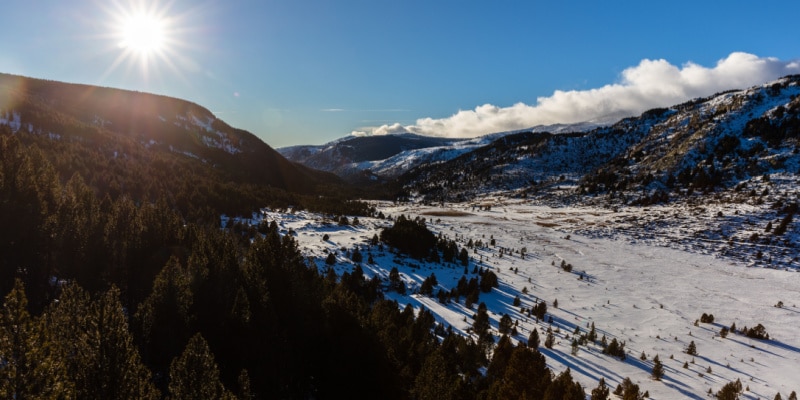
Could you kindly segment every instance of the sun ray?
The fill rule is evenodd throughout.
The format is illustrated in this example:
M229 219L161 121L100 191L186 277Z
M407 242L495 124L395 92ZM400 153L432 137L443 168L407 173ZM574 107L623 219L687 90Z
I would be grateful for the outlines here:
M180 52L187 45L180 39L187 33L187 27L183 25L189 18L185 15L176 14L172 9L173 3L168 1L150 0L134 0L129 2L115 1L104 3L98 3L108 17L106 24L106 38L111 41L109 50L118 53L106 70L101 79L105 79L120 71L127 75L137 75L144 82L160 81L165 78L164 74L183 78L181 62L188 57ZM186 12L195 12L193 9Z

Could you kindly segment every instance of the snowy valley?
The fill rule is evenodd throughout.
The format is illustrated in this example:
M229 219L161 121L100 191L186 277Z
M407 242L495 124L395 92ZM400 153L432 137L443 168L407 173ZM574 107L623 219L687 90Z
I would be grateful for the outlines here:
M552 347L538 346L555 374L569 368L588 394L602 377L612 390L627 376L654 399L705 398L729 382L740 380L745 390L742 399L773 398L777 392L785 398L800 388L800 338L794 332L800 323L800 285L797 268L765 268L733 260L701 246L675 246L652 235L647 228L624 224L639 212L589 207L550 207L502 197L485 197L476 202L435 206L407 203L374 203L386 219L361 217L342 223L329 216L304 212L279 212L264 210L249 220L236 220L248 224L277 223L282 234L294 236L305 257L325 275L330 267L339 276L361 267L366 279L380 278L385 295L401 305L429 309L443 327L450 326L461 334L474 336L472 329L477 306L482 302L488 307L494 339L498 340L504 314L513 321L512 341L526 343L534 328L543 343L549 329L555 335ZM453 240L470 255L467 267L458 262L434 262L412 258L374 240L401 215L411 219L424 218L429 229L444 240ZM464 296L453 296L461 279L479 278L479 271L494 272L500 284L467 308ZM722 329L754 327L764 325L769 340L754 339L736 331L721 335ZM603 353L602 340L624 342L625 360ZM390 289L390 272L395 267L406 288L404 295ZM541 321L529 313L540 301L546 304L547 315ZM437 279L431 295L419 294L422 285L433 274ZM651 378L656 355L665 369L660 381ZM597 337L583 344L572 341L586 336L594 325ZM696 355L686 354L691 342L696 345ZM675 207L663 213L683 213L687 210ZM677 228L671 234L682 236Z

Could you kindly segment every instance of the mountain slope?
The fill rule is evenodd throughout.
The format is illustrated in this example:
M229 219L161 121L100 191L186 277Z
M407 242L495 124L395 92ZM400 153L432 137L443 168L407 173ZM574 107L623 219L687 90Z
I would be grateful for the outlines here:
M215 198L214 203L226 203L242 212L246 202L251 210L263 205L251 202L260 196L291 198L290 193L317 194L332 190L325 187L341 185L336 177L289 161L251 133L231 127L197 104L163 96L84 85L64 83L0 74L0 127L26 143L35 144L50 156L65 181L74 173L79 173L99 191L116 195L124 192L137 198L171 197L174 202L183 201L185 208L197 198ZM141 181L146 177L152 179L148 184Z
M456 139L429 137L406 133L404 134L360 137L347 137L319 146L294 146L277 149L280 153L289 159L315 169L332 172L342 177L356 180L366 173L369 177L372 171L364 172L371 163L387 159L407 151L448 146L460 140Z
M796 173L800 164L797 154L800 113L800 76L791 76L746 90L730 91L667 108L650 110L639 117L625 119L613 125L584 132L558 134L526 132L504 136L485 146L444 163L419 167L400 178L410 193L433 199L448 200L470 198L485 192L503 191L518 195L553 194L552 189L576 188L567 194L594 194L624 191L665 190L676 187L702 189L733 187L750 177L767 173Z
M575 124L559 124L533 127L528 130L500 132L469 139L429 137L408 133L362 137L345 137L320 146L304 145L281 148L277 150L290 160L318 169L335 173L346 180L359 181L365 178L372 180L393 179L418 166L448 161L500 138L522 132L546 132L559 133L585 131L595 128L599 124L586 122Z
M560 207L568 205L598 206L619 211L629 211L637 216L618 216L575 232L601 237L622 237L631 235L637 240L728 257L753 265L797 268L800 230L795 222L800 200L800 76L789 76L757 87L720 93L667 108L650 110L638 117L625 119L609 127L571 134L527 133L508 135L449 161L417 167L399 178L402 188L397 197L437 202L468 201L477 206L492 205L502 198L523 198L532 203Z

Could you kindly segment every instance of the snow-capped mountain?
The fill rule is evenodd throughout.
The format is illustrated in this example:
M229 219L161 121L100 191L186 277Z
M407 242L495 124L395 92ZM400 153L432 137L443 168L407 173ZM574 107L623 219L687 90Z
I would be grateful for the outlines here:
M444 138L424 136L408 133L373 136L350 136L338 139L320 146L308 145L291 146L277 149L286 158L313 168L335 173L341 177L356 182L365 177L378 180L395 178L418 166L445 162L489 144L502 137L523 132L547 132L558 133L587 131L597 127L597 123L588 122L575 124L561 124L537 126L529 129L494 133L476 138Z
M438 200L451 200L469 197L490 191L503 191L517 195L532 195L570 188L568 194L603 194L628 192L625 201L636 201L643 189L648 196L651 192L679 194L688 190L706 190L728 188L754 177L769 173L796 175L800 161L797 154L800 119L800 76L790 76L758 87L721 93L668 108L650 110L635 118L624 119L610 126L574 133L525 132L505 136L442 164L421 166L401 178L410 193Z

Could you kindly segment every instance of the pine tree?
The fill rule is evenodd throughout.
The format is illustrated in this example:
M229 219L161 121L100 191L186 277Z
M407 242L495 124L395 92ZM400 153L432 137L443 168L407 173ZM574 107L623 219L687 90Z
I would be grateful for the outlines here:
M499 325L498 330L500 334L507 335L511 330L513 322L512 321L511 317L507 314L503 314L499 322Z
M538 349L540 342L538 331L538 329L534 327L531 331L531 332L528 338L528 344L527 342L528 347L532 348L533 349Z
M544 397L544 392L550 384L550 372L547 368L545 357L534 349L518 346L512 350L505 368L501 376L493 380L489 393L489 399L539 399Z
M654 363L651 375L655 380L661 380L661 379L664 375L664 370L663 365L660 361L660 360L657 354L653 360Z
M363 260L363 256L361 252L360 252L358 248L356 248L353 252L351 258L353 262L357 263L361 263Z
M93 327L95 331L89 331L88 345L95 349L97 353L90 364L94 371L90 372L93 379L94 388L85 388L94 392L97 396L90 395L85 398L123 398L158 399L160 394L151 382L151 373L142 362L128 327L127 318L120 300L120 293L117 287L113 287L92 303L91 316L97 320Z
M419 373L415 379L412 391L417 399L424 400L452 399L454 400L459 398L460 382L459 378L452 365L449 365L443 356L440 351L434 351L424 360Z
M127 318L120 302L120 292L115 286L91 302L88 296L79 286L71 285L64 289L59 302L52 305L47 314L49 318L51 331L63 353L69 355L65 358L70 375L75 382L77 397L90 399L121 398L158 399L160 394L151 382L151 374L141 361L128 328Z
M486 304L482 302L478 307L475 319L473 323L473 330L478 336L478 343L480 347L486 351L488 351L489 347L493 344L494 340L489 330L490 326L489 317Z
M31 317L27 309L28 303L22 282L17 278L11 291L6 297L0 316L0 378L0 398L11 399L51 399L70 398L74 396L74 384L68 377L66 367L63 357L55 343L48 336L43 323Z
M170 381L168 387L170 399L177 400L210 399L235 399L233 395L225 389L220 380L218 367L204 338L199 333L192 336L181 355L173 360L170 366L169 373Z
M546 348L551 349L552 349L553 345L554 345L555 339L552 331L548 330L544 344Z
M190 276L184 269L176 257L171 257L154 281L152 291L140 306L134 317L138 329L145 341L143 357L150 363L154 364L156 369L167 368L171 359L181 352L181 344L189 338L189 325L191 317L190 309L193 301L193 297L190 285Z
M602 376L598 382L598 386L592 390L591 395L591 400L608 400L609 394L609 389L605 382L604 378Z
M336 257L334 253L332 252L330 252L326 258L325 263L330 266L330 265L334 265L336 262Z
M545 400L585 400L585 395L582 386L578 383L573 381L569 367L566 370L559 374L547 388L544 397Z
M686 350L686 354L691 355L697 355L697 350L694 341L691 341Z
M739 396L742 392L742 385L739 379L734 382L730 382L723 386L716 394L716 398L719 400L738 400Z

